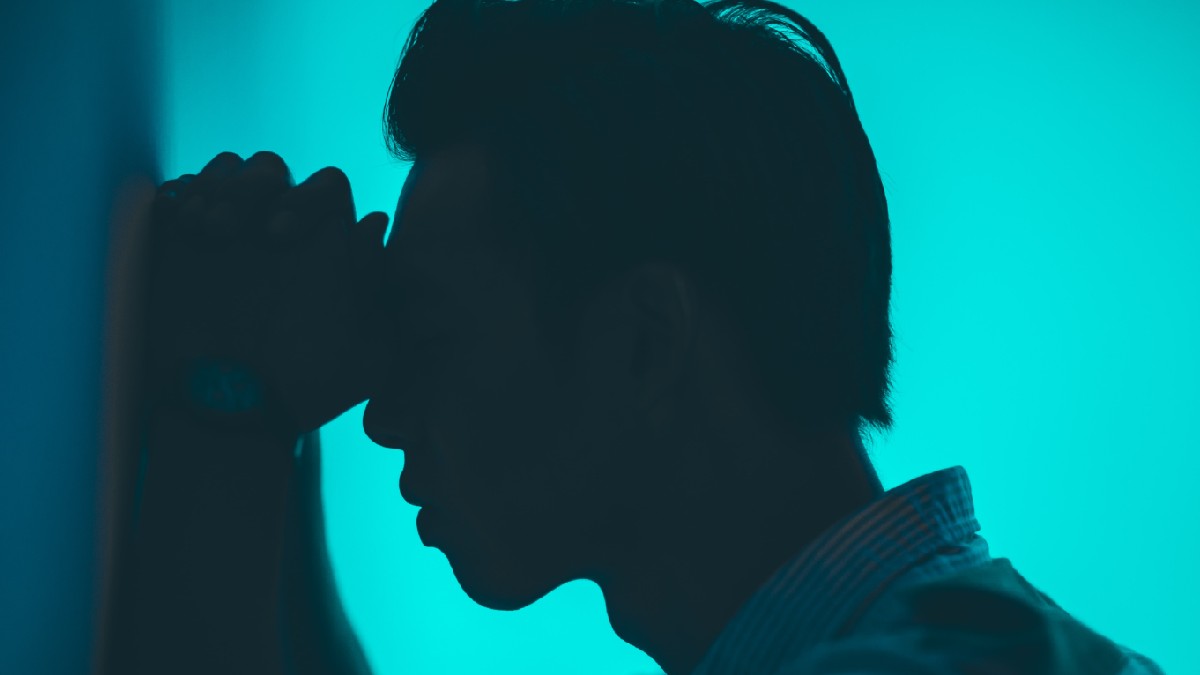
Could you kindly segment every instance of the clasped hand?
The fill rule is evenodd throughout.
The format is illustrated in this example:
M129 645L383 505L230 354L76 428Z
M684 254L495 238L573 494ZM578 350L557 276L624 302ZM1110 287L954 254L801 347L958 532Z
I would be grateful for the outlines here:
M148 369L152 391L161 395L179 385L183 370L196 358L225 359L248 365L264 382L268 405L298 434L316 429L368 397L379 384L390 354L383 284L383 237L389 217L374 211L358 221L348 178L333 166L318 171L297 187L284 161L275 153L259 152L246 161L229 152L218 155L197 175L188 174L160 185L153 209L149 279Z

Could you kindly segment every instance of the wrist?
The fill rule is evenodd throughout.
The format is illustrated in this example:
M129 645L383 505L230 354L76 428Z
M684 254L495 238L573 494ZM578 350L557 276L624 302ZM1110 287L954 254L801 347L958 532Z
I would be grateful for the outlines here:
M164 401L156 406L149 419L145 440L146 464L140 487L146 497L157 488L169 502L220 503L236 509L249 504L273 504L286 495L296 463L294 452L301 438L281 435L277 430L259 426L232 428L212 425L197 417L194 411L183 406Z
M167 407L182 412L197 424L213 431L243 434L266 435L287 446L287 451L293 451L301 435L287 415L277 406L278 396L255 370L238 359L199 357L186 361L172 378L172 383L160 401Z

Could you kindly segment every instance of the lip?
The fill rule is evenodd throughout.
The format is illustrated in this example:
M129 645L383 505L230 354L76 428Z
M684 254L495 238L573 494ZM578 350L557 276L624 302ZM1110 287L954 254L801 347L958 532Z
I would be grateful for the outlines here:
M423 508L418 511L416 519L416 528L418 536L425 546L430 546L431 543L430 534L431 523L434 516L430 508Z
M406 480L403 473L399 480L399 487L402 498L407 502L416 507L425 507L429 505L429 501L426 495L412 487L410 480Z

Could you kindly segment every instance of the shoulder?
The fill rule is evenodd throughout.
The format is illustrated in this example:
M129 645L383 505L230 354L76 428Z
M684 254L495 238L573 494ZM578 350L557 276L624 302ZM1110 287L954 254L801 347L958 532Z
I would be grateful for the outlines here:
M824 645L813 650L801 658L787 664L774 675L961 675L961 671L955 669L953 663L942 655L920 648L920 637L911 632L856 637Z
M931 650L917 633L852 638L823 646L789 663L772 675L980 675L1029 675L1033 673L1051 673L1055 675L1094 675L1099 672L1111 672L1117 675L1164 675L1164 671L1152 660L1136 652L1122 648L1121 664L1114 671L1097 671L1081 663L1048 669L1024 670L1022 665L1007 658L961 650Z
M1127 651L1081 624L1017 574L1006 561L995 561L967 572L905 586L889 598L867 627L843 639L823 645L781 671L779 675L963 675L974 673L1025 675L1111 675L1147 672L1128 669L1132 661Z

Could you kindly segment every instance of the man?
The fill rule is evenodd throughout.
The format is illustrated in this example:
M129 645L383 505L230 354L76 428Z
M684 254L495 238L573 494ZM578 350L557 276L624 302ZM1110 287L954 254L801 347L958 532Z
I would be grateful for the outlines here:
M825 37L798 14L768 2L567 3L538 0L484 4L439 0L417 21L394 81L386 118L395 154L416 161L401 192L391 239L381 247L385 216L373 212L358 222L345 175L327 168L296 188L278 156L221 154L200 173L164 185L157 211L147 475L117 662L123 672L364 672L365 664L317 563L298 564L285 529L297 498L313 520L313 430L367 397L363 428L374 442L406 452L400 491L419 511L419 535L445 554L465 594L490 609L519 610L575 578L600 586L614 632L655 659L668 675L843 673L1157 673L1157 666L1074 621L987 549L972 511L969 481L959 466L884 492L860 441L865 426L888 427L890 243L883 188L844 75ZM768 19L811 42L815 56L765 24ZM301 471L291 466L298 437L302 440Z

